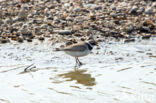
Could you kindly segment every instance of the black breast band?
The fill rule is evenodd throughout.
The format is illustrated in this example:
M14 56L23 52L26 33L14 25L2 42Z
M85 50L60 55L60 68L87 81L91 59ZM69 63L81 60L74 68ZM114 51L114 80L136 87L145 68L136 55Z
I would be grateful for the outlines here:
M90 50L94 49L93 48L88 42L87 45L89 49Z

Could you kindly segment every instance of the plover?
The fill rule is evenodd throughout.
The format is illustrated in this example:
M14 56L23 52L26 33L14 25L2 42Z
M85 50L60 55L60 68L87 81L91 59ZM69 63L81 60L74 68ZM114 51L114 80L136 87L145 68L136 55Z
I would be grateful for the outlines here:
M76 67L77 65L77 64L82 65L82 64L78 58L79 57L85 56L89 54L95 45L97 45L97 42L94 40L90 40L92 41L85 42L81 42L71 45L68 46L62 49L59 50L62 51L63 51L67 54L71 56L75 57L76 63Z

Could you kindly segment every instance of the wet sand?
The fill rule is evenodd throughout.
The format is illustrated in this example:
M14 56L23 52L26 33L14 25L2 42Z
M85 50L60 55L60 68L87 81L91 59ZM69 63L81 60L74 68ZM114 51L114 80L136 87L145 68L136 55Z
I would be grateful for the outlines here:
M42 43L38 41L34 41L33 43L24 43L18 44L17 42L9 44L0 44L0 103L70 103L89 103L142 103L155 103L156 99L156 73L155 75L156 67L156 47L155 49L156 41L155 37L148 40L143 40L140 42L135 42L124 44L121 39L120 43L112 40L100 43L98 47L95 47L92 53L85 57L79 58L84 64L77 70L79 71L74 71L74 67L75 63L74 58L71 57L62 52L54 51L56 47L62 45L61 43L53 45L48 41ZM33 63L32 67L31 65L32 70L24 73L24 69Z

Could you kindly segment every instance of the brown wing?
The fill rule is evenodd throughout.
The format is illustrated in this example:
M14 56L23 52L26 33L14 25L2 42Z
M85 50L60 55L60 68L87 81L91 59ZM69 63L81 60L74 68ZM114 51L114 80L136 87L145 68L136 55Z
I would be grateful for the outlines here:
M87 47L85 42L81 42L81 43L74 44L66 47L67 48L61 49L64 51L82 51L86 50Z

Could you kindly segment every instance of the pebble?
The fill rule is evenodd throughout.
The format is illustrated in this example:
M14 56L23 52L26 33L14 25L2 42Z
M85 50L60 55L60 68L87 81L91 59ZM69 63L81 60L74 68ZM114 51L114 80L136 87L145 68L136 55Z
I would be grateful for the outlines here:
M46 38L42 37L37 38L41 41L46 40L44 39Z
M35 27L34 30L35 34L40 35L41 31L40 27Z
M114 17L112 18L117 18L117 14L116 13L111 13L110 16Z
M8 43L10 41L6 39L1 39L0 42L3 43Z
M94 10L101 10L103 8L100 6L96 6L95 5Z
M21 0L22 3L26 3L31 1L30 0Z
M33 36L32 32L31 31L23 30L21 31L22 35L22 36L32 38Z
M69 3L65 3L64 6L68 8L69 6L70 8L70 4Z
M5 23L1 20L0 21L0 26L3 24Z
M40 28L43 29L47 29L48 27L48 25L46 24L42 24Z
M153 12L151 8L149 6L145 11L146 14L153 14Z
M32 39L27 39L27 42L32 42Z
M22 43L24 40L22 37L19 37L18 40L18 42Z
M5 21L6 24L12 24L13 22L11 18L6 18Z
M148 27L143 26L140 28L140 32L146 33L150 33L150 28Z
M80 12L81 10L81 8L75 8L74 11L76 12Z
M150 39L151 35L146 35L141 38L143 39Z
M145 9L144 7L140 7L138 11L138 13L142 13L146 10Z
M72 35L73 34L72 30L54 30L54 32L62 35Z
M18 16L18 20L19 20L23 21L27 19L28 12L23 8L22 9L19 13Z
M130 12L132 14L137 14L138 7L137 6L133 6Z
M127 39L123 42L125 43L134 42L136 40L132 38L133 39Z

